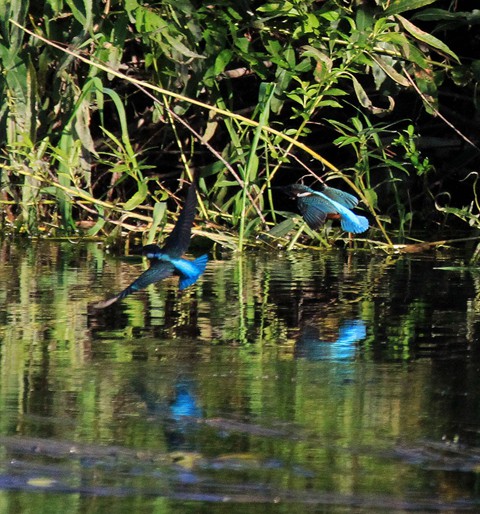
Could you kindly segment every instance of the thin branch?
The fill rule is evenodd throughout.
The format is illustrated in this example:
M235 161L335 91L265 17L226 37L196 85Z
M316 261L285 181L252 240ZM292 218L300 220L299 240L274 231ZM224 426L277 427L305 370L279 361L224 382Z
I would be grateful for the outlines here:
M417 85L403 66L402 71L404 72L405 76L410 84L412 86L422 99L442 121L450 127L453 131L459 135L459 137L469 144L477 150L480 151L480 148L459 130L438 111L435 107L426 97L420 90Z
M197 140L207 148L218 160L222 162L241 187L244 188L244 182L227 160L216 150L192 127L169 107L163 104L152 94L139 84L135 84L138 89L139 89L156 103L160 104L167 110L170 116L171 116L191 132ZM263 223L265 223L265 219L260 209L255 201L249 191L246 191L247 195L251 203L254 207L259 217ZM204 214L206 217L206 212Z

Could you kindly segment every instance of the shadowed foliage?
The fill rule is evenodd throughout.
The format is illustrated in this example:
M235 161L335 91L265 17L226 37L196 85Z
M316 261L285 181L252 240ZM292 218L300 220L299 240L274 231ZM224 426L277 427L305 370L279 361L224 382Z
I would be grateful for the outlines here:
M478 15L467 3L438 0L355 1L221 2L165 1L154 3L133 0L104 3L75 0L68 2L12 0L0 13L0 61L4 70L0 82L4 102L0 108L2 220L4 230L39 234L117 235L121 232L145 233L147 242L152 242L168 211L177 209L177 178L191 179L194 168L200 173L200 212L206 237L223 246L239 249L265 240L256 236L271 231L269 241L287 246L315 239L325 246L346 235L336 229L312 234L270 186L290 184L308 174L307 184L316 187L316 176L357 196L371 226L367 240L356 244L391 247L417 229L429 228L429 234L478 225L477 177L478 153L474 115L479 74L478 39L464 36L478 23Z

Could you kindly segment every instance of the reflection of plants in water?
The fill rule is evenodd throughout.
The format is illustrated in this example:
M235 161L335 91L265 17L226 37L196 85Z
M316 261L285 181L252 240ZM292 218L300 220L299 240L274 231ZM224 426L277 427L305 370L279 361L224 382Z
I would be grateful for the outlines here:
M102 318L86 317L89 304L105 294L106 289L116 290L138 273L138 265L107 260L94 244L85 257L82 248L49 245L41 250L29 247L23 255L19 249L3 250L5 264L2 269L4 288L3 309L9 313L11 322L2 328L3 335L13 341L22 340L26 333L34 358L44 345L53 340L56 348L65 347L64 357L79 365L99 348L90 348L92 336L119 340L109 348L121 362L131 359L131 349L125 346L124 337L154 336L162 338L197 337L206 344L239 344L255 351L280 351L290 355L301 328L308 324L317 327L327 340L335 340L342 320L355 319L360 314L370 327L364 346L368 355L374 355L380 338L388 356L402 359L411 357L411 343L415 340L417 329L428 317L424 298L414 297L405 305L401 316L393 299L398 285L395 273L385 271L397 261L373 259L363 263L358 259L344 261L341 252L326 255L289 253L284 255L265 254L247 258L243 256L231 261L212 261L206 275L196 287L179 294L176 282L165 281L127 299L116 309L106 312ZM15 273L8 266L8 258L16 262Z
M57 345L70 341L90 341L91 334L119 340L112 347L119 360L129 360L130 354L123 342L124 337L154 336L163 338L196 337L209 344L239 344L258 351L259 347L281 350L290 353L302 327L308 324L319 327L323 337L334 340L342 320L355 319L360 311L365 321L380 316L380 307L375 305L375 296L388 294L389 283L384 272L394 261L371 260L364 266L359 260L345 261L341 252L326 255L310 254L261 255L250 258L240 257L231 261L212 261L205 277L194 287L179 294L176 281L166 281L126 299L117 308L109 310L99 320L94 316L87 320L88 305L110 290L116 290L138 273L138 265L107 259L93 244L87 258L88 268L74 263L84 251L71 252L72 265L64 249L51 247L38 258L34 249L28 250L25 256L18 255L19 282L7 271L4 282L12 292L8 309L23 320L21 326L31 329L33 320L39 317L49 325L48 337L55 337ZM403 339L402 348L407 348L415 316L421 318L418 306L412 305L412 318L402 320ZM76 344L74 352L80 360L88 356ZM369 338L366 345L375 345L375 340ZM400 346L397 339L390 347ZM29 263L37 260L37 269ZM14 301L20 291L20 299Z
M367 338L363 344L368 356L376 355L381 341L381 353L397 359L412 358L411 348L418 334L418 328L432 318L421 290L407 301L395 299L400 281L404 280L402 260L359 259L345 260L342 252L325 254L291 253L282 255L264 254L253 256L242 256L230 261L211 261L204 278L193 288L178 293L176 280L166 281L124 300L117 308L109 310L99 317L93 315L87 318L88 306L110 290L116 290L138 274L138 265L107 259L94 244L85 256L83 248L46 245L44 249L29 248L23 255L18 248L3 252L16 262L15 273L7 266L3 266L4 308L15 322L4 326L3 331L32 331L27 340L34 342L33 353L40 351L43 341L54 339L56 348L64 345L67 359L75 357L75 362L80 363L91 355L90 343L92 336L117 340L110 348L121 362L131 359L131 350L125 348L124 339L148 336L172 339L183 337L197 338L205 344L233 344L243 346L250 351L277 351L290 355L302 328L308 325L318 328L323 339L335 341L343 321L361 317L369 326ZM85 348L78 344L72 345L71 341L84 341ZM9 332L13 341L23 337Z
M385 324L384 332L385 358L396 360L409 360L414 356L412 352L412 346L415 342L418 336L419 327L424 325L426 316L426 306L424 301L418 299L413 301L406 308L407 312L399 316L394 324ZM371 341L378 346L378 340Z
M201 466L215 465L215 480L221 480L229 461L220 456L236 456L242 478L268 477L270 485L295 489L342 490L368 488L370 477L380 477L372 488L398 488L399 479L395 459L377 460L371 448L383 450L392 438L422 436L426 421L425 406L429 399L432 368L429 362L415 367L376 365L376 361L415 360L419 339L427 340L441 317L451 322L458 313L443 310L434 302L442 294L445 306L456 293L447 287L451 280L445 272L437 272L434 282L423 270L431 270L431 263L424 263L415 277L409 258L382 261L358 256L345 260L342 252L327 254L250 255L228 261L213 261L196 287L179 294L176 281L163 282L124 301L116 309L88 314L88 305L137 274L137 264L115 262L95 246L49 245L16 249L6 245L0 248L0 279L4 285L0 294L0 433L38 434L57 439L99 443L151 450L160 467L182 457L171 465L195 478ZM297 360L294 348L304 327L315 326L323 341L348 342L348 362L328 358L324 363L308 354ZM227 478L233 480L239 469L226 469ZM154 475L163 488L162 476ZM172 456L177 444L181 453ZM139 474L140 484L148 478Z

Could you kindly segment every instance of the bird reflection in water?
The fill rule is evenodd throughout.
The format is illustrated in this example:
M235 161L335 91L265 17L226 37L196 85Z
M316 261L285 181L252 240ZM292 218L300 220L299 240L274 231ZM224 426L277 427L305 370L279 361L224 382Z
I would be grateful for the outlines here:
M198 401L193 390L193 383L185 381L180 381L175 384L175 396L170 405L170 414L172 419L178 422L186 421L187 418L202 418L202 410L197 403Z
M356 349L356 343L366 338L366 326L363 320L347 320L342 323L339 329L338 338L333 342L321 340L318 328L311 325L307 325L303 328L300 336L295 346L295 356L313 361L326 360L338 361L351 360L355 359Z

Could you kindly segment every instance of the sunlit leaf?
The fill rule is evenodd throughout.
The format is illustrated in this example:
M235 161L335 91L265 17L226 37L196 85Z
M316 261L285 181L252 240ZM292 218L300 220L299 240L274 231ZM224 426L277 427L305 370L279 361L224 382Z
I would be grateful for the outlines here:
M271 236L280 238L285 236L297 226L297 224L294 218L289 218L274 226L267 234Z
M214 71L216 75L220 75L224 71L226 67L229 63L232 58L233 54L232 50L228 49L223 49L218 55L215 60Z
M351 76L351 78L354 88L355 93L361 105L366 108L370 108L372 104L371 100L370 99L364 89L356 78L357 77Z
M403 16L397 15L397 18L405 29L409 33L418 40L425 43L431 47L436 49L442 53L451 57L460 63L458 56L445 44L440 40L434 36L422 30L405 18Z
M404 12L416 9L429 5L433 3L438 0L392 0L389 5L389 7L385 10L383 14L387 16Z
M147 241L147 245L148 244L152 243L155 239L156 230L164 217L165 217L167 205L166 202L156 202L154 206L152 223L149 229Z
M374 62L393 80L399 84L405 87L409 87L410 85L409 81L405 77L395 70L395 68L386 62L386 60L378 55L373 55L372 53L371 57Z
M312 57L316 60L324 63L329 71L332 69L333 63L331 58L325 53L318 49L314 47L309 45L302 46L303 51L302 56L308 56Z
M138 182L137 184L138 190L129 200L124 203L123 208L124 210L129 211L134 209L143 203L146 198L148 194L148 185L144 182Z

